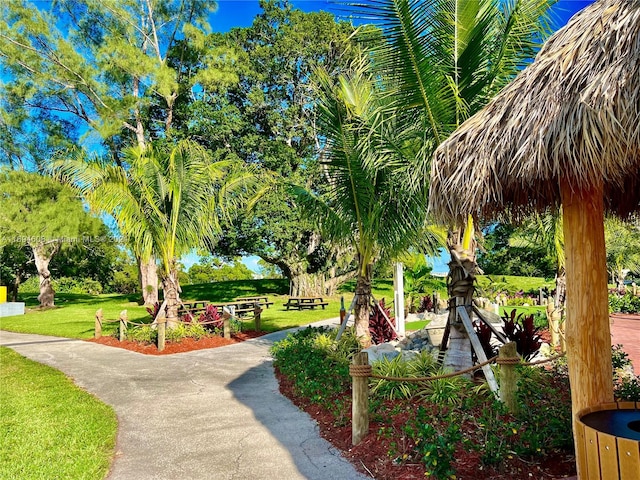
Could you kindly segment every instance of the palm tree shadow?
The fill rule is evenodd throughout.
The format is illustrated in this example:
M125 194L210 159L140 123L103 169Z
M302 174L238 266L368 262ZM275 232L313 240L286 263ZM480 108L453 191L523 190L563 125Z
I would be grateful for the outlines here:
M266 359L261 364L250 369L227 385L236 399L251 410L254 416L268 431L271 437L289 452L290 458L300 473L302 478L324 480L329 478L354 479L364 479L347 460L343 458L338 450L320 436L318 426L308 414L300 410L287 398L280 394L271 359ZM273 341L285 337L287 332L277 332L251 341L263 345L271 345Z

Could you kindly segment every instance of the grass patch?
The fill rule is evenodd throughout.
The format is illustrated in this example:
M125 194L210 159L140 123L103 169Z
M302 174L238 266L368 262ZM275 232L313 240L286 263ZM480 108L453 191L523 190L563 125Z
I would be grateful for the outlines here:
M138 305L136 295L125 295L105 294L96 296L77 294L56 294L56 307L42 310L38 309L37 293L21 295L20 301L24 301L28 307L25 315L0 318L0 329L24 333L30 333L83 339L93 337L95 314L99 307L103 309L105 320L116 320L122 310L127 310L129 320L136 322L148 321L150 317L143 306ZM281 279L231 281L183 286L181 296L183 300L204 300L214 302L227 302L243 296L266 295L274 304L262 312L262 329L269 332L306 325L313 322L339 316L341 296L344 296L345 308L349 307L353 295L345 288L342 293L325 298L329 304L325 309L319 308L312 310L288 310L283 306L288 298L288 281ZM117 323L104 323L103 334L108 335L116 332ZM374 290L375 298L389 297L386 290ZM245 329L254 329L254 322L249 318L243 322Z
M8 348L0 347L0 448L0 479L45 479L49 478L80 479L103 479L108 471L115 444L117 423L114 411L91 395L77 387L59 371L24 358Z
M552 279L546 279L542 277L526 277L502 275L478 275L477 280L478 294L482 295L483 291L487 291L502 290L507 291L512 294L521 290L526 293L537 294L540 288L547 287L551 289L555 288L555 281Z
M110 294L99 295L65 294L56 294L56 307L45 309L38 309L37 294L21 295L21 301L26 302L27 308L25 315L0 318L0 329L23 333L31 333L58 336L70 338L89 338L93 336L96 311L102 307L105 320L116 320L122 310L127 310L128 317L131 321L138 322L148 318L147 310L138 304L133 296ZM118 323L105 323L103 329L105 336L115 331Z

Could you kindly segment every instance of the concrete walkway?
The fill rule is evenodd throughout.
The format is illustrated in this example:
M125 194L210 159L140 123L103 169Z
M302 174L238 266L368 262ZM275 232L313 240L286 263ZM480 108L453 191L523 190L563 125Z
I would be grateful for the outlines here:
M148 356L125 350L77 340L0 331L0 345L10 347L22 355L60 370L73 379L75 383L115 408L119 421L116 454L108 480L136 480L155 479L186 480L206 479L221 480L288 480L303 479L326 480L357 480L369 478L358 473L331 444L320 437L315 422L279 393L268 349L273 342L284 337L287 332L279 332L225 347L164 356Z

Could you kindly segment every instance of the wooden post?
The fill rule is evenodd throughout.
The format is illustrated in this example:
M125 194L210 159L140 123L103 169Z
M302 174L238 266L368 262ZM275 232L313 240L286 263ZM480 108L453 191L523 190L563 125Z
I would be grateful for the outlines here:
M368 360L368 352L360 352L354 355L352 364L355 368L351 371L352 379L352 445L356 445L368 434L369 428L369 399L368 384L369 378L368 374L365 375L366 371L371 372Z
M230 321L231 313L227 311L223 311L223 316L222 314L223 322L223 335L225 339L229 339L231 338L230 325Z
M166 331L166 321L167 321L166 317L158 318L157 325L157 345L158 351L162 351L165 349Z
M561 317L560 310L555 308L555 303L553 298L548 298L548 302L546 308L547 319L548 319L551 338L551 342L552 346L556 347L561 345L561 341L560 326Z
M261 314L264 310L260 307L259 303L255 303L254 308L254 318L255 330L258 332L262 331L261 330Z
M610 326L609 322L606 256L604 232L603 186L599 185L579 190L562 180L560 186L562 199L567 281L566 338L568 367L571 390L572 406L575 427L578 411L613 401L613 385ZM586 474L583 470L586 459L575 438L576 444L576 458L578 478L583 480Z
M500 363L500 360L507 359L517 359L518 357L515 342L509 342L501 347L499 350L500 378L500 399L511 413L515 413L517 409L516 395L517 389L517 380L516 365L509 363Z
M119 339L120 341L124 341L126 337L127 321L127 310L123 310L120 314L119 321Z
M102 308L98 310L97 310L95 318L95 325L94 338L101 338L102 334L103 315L103 311Z

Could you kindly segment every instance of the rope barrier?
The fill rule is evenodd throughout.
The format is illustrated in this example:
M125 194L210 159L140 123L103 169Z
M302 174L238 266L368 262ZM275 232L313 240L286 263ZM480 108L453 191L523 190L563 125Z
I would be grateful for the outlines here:
M423 377L394 377L372 374L372 369L371 365L356 365L350 364L349 369L349 374L353 377L367 377L389 381L408 382L426 382L455 377L478 370L485 366L494 362L499 365L512 365L533 366L548 363L556 360L565 356L565 352L543 360L532 362L523 362L521 358L517 357L509 358L499 358L495 356L486 361L463 370L435 376Z

